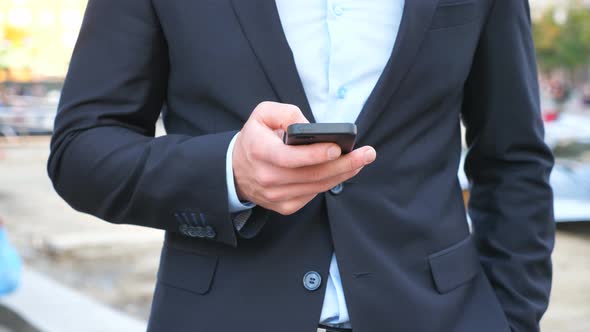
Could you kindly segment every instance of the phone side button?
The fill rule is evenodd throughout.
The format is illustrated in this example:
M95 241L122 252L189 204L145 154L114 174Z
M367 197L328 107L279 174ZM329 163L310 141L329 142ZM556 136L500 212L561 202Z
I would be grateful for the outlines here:
M341 183L330 189L331 194L336 195L340 195L343 191L344 187L345 186Z

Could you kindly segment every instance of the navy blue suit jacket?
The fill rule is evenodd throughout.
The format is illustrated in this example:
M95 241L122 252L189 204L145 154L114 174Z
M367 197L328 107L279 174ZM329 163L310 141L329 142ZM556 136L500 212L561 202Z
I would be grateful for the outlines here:
M296 104L312 122L313 119L273 0L90 0L65 84L56 123L48 169L57 191L72 207L114 223L127 223L167 230L149 327L149 331L314 331L318 324L332 250L336 250L352 324L356 332L394 331L457 332L538 331L540 319L547 306L551 281L550 256L554 241L552 193L547 180L554 162L544 140L527 0L406 0L399 36L385 70L358 119L359 144L375 146L378 160L345 184L341 194L322 193L295 215L285 216L256 207L245 229L237 233L229 213L224 160L228 144L260 101L274 101ZM469 230L456 170L461 156L460 119L467 128L468 153L465 168L473 186L469 209L474 231ZM308 271L317 271L325 281L317 291L308 291L301 280ZM168 136L153 138L154 126L162 110Z

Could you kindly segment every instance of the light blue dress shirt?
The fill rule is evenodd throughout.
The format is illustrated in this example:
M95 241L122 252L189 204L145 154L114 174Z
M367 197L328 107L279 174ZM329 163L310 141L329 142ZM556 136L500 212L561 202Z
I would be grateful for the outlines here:
M367 99L374 88L391 54L398 32L403 12L404 0L373 0L369 1L347 0L275 0L285 35L293 53L297 69L316 122L355 122ZM335 253L331 262L320 323L348 327L350 321ZM231 213L251 209L252 205L241 203L236 194L232 164L232 151L237 134L230 144L227 154L227 182Z

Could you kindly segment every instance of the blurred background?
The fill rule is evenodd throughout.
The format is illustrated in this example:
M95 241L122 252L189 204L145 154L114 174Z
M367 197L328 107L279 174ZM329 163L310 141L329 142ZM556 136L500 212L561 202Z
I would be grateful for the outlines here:
M115 226L73 211L54 193L45 171L49 142L62 84L83 16L87 0L0 0L0 331L144 331L149 311L163 234L159 231L127 226ZM590 331L590 170L590 0L531 0L534 33L540 78L541 106L546 128L546 139L558 159L551 181L555 192L555 210L558 234L554 258L554 284L552 302L543 322L544 331L567 332ZM469 195L469 186L463 173L458 171L467 201ZM163 134L162 126L158 124L158 134Z

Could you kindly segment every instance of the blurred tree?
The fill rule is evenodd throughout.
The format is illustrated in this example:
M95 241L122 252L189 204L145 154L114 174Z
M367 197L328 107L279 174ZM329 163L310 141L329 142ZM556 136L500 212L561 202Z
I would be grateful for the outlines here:
M26 81L30 80L30 65L32 57L31 47L27 43L30 39L30 31L27 29L22 27L6 24L2 32L3 37L0 40L0 82L8 80L15 80Z
M533 23L533 32L539 65L542 70L547 73L557 69L565 69L571 74L584 66L590 64L590 10L588 7L574 4L565 8L547 10L540 18Z

